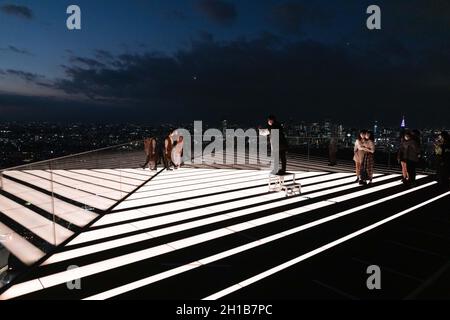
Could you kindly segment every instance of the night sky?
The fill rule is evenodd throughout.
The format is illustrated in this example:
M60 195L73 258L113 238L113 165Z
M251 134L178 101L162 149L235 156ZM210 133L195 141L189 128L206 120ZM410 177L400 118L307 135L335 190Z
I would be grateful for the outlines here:
M276 113L282 120L305 121L329 119L349 125L368 125L377 120L383 125L399 125L402 115L406 115L410 125L416 127L450 125L450 0L388 0L384 1L344 0L285 1L281 0L126 0L60 0L0 1L0 120L39 121L79 121L144 122L149 123L228 119L252 124L263 120L268 113ZM382 30L369 31L366 27L366 8L372 4L380 5L382 12ZM80 5L82 13L82 30L70 31L66 28L66 8L72 4Z

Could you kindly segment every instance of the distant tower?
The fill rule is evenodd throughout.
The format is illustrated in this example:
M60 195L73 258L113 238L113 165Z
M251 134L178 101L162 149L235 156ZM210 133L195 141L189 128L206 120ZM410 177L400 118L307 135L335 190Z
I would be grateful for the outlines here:
M373 131L375 137L377 137L378 133L378 121L375 121Z
M403 116L401 124L401 128L404 129L406 128L406 123L405 116Z

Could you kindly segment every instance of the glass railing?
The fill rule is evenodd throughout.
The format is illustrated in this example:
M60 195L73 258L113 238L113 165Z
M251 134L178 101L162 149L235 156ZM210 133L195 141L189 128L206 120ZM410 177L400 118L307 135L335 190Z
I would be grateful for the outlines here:
M318 160L324 162L333 162L335 159L337 164L348 164L353 165L353 142L343 142L335 138L337 142L335 146L330 146L330 138L304 137L288 137L289 147L290 152L296 154L301 155L305 160L310 161ZM379 169L388 170L402 170L397 158L398 152L398 147L391 145L384 145L376 144L376 151L374 155L375 159L375 164ZM436 160L431 147L427 144L422 144L421 158L418 166L418 170L424 173L433 173L436 168Z
M148 166L144 170L142 167L146 160L143 140L129 143L21 166L0 170L0 289L10 283L14 278L40 261L59 246L70 242L76 234L94 222L101 215L109 211L122 201L132 192L148 181L158 171L151 171Z

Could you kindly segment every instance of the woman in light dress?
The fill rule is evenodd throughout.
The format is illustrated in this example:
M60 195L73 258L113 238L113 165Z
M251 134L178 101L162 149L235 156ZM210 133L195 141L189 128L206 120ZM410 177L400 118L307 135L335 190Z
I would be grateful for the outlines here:
M372 183L374 171L374 160L375 146L374 137L373 133L369 131L370 132L366 132L364 142L361 148L364 152L364 156L361 169L364 172L361 172L361 179L360 184L365 185L368 183L370 186Z
M179 169L181 166L182 161L184 140L183 136L179 135L175 145L173 146L171 158L175 169Z
M357 177L356 182L359 183L361 179L361 169L362 163L364 159L364 155L365 153L363 148L364 148L365 137L367 132L367 130L361 130L355 143L354 150L354 155L353 159L355 163L355 172Z

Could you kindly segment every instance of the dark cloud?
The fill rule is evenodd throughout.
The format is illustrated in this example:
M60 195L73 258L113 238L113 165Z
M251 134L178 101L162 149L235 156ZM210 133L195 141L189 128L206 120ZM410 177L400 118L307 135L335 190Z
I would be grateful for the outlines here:
M344 122L378 120L396 122L401 113L408 113L411 120L428 120L434 117L430 114L423 116L423 106L444 106L450 95L447 89L450 83L450 64L442 53L433 55L434 61L422 61L419 65L414 59L403 59L400 64L396 57L407 55L408 50L393 38L384 43L385 48L395 45L393 50L384 52L381 45L375 45L379 40L373 38L374 48L367 45L357 50L343 45L328 45L312 41L286 42L271 34L266 34L256 39L242 39L225 43L216 42L211 36L194 41L190 50L181 50L171 56L154 53L136 54L123 54L115 57L107 64L88 58L90 62L83 65L73 64L66 66L66 77L55 81L52 86L69 94L84 95L92 101L124 106L157 117L170 118L174 115L187 119L209 119L225 115L251 121L256 117L276 110L282 117L292 117L303 119L334 117ZM432 73L431 63L442 67ZM440 112L448 113L444 107Z
M74 56L70 58L70 62L73 64L86 66L92 68L100 68L105 66L104 64L94 59L82 57L74 57Z
M7 51L12 52L17 54L28 55L34 55L31 52L26 49L21 49L11 45L7 46L9 47L4 48L0 48L1 51Z
M4 72L7 74L13 76L18 77L28 82L36 82L40 80L41 79L45 78L44 76L34 73L23 71L19 70L9 69Z
M326 10L323 7L312 1L303 1L301 2L291 2L281 3L274 6L271 13L270 20L283 32L287 34L298 34L303 32L303 28L306 24L317 26L323 26L328 25L333 18L333 13L331 9Z
M202 12L211 20L217 23L224 25L228 25L233 23L236 19L238 14L235 5L229 2L220 0L198 0L197 5L198 9Z
M33 12L29 7L20 5L9 4L5 4L1 6L0 7L0 11L1 11L6 14L16 16L27 19L31 20L34 17Z

